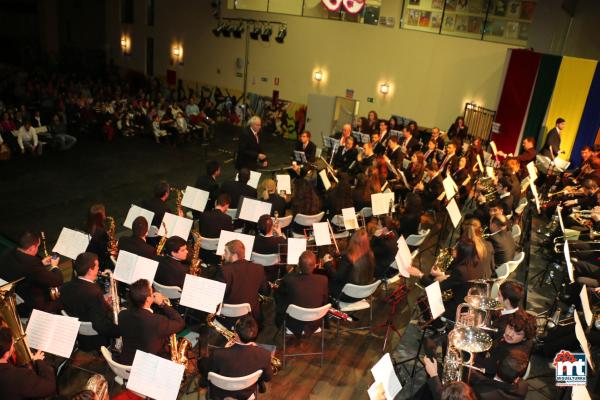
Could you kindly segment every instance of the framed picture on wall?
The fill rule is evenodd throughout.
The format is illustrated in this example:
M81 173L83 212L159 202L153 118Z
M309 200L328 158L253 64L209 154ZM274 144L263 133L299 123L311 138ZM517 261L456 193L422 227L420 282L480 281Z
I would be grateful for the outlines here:
M444 15L443 30L448 31L454 31L455 27L455 15L449 14Z
M521 4L521 11L520 18L526 20L532 20L536 5L536 3L532 1L522 1Z
M528 40L529 31L530 25L529 23L521 23L520 22L518 39L521 40L525 41Z
M519 0L509 0L507 7L507 9L506 16L510 18L518 19L520 15L520 11L521 1Z
M468 32L471 33L481 34L482 25L483 23L483 19L479 17L469 17L468 28Z
M476 14L481 14L485 11L483 5L483 0L469 0L469 7L468 11L471 13Z
M424 27L429 27L430 23L431 16L431 12L427 11L422 11L420 15L419 22L419 26Z
M506 25L505 32L505 37L508 39L518 39L519 33L519 22L513 21L508 21Z
M468 12L469 0L457 0L456 9L457 12Z
M437 9L442 10L444 6L444 0L432 0L431 7L433 9Z
M446 11L450 11L451 12L456 11L456 6L457 0L446 0Z
M490 34L490 35L499 37L503 37L505 32L506 22L502 20L494 19L490 19L487 23L486 33Z
M499 16L504 16L506 15L507 5L507 0L493 0L494 4L494 15Z
M468 16L461 15L457 15L456 18L455 27L455 31L460 32L467 32L468 30L469 25Z
M431 15L431 28L435 28L437 29L441 27L442 14L438 12L433 12Z
M408 25L418 26L419 22L420 15L420 11L415 9L409 9L407 24Z

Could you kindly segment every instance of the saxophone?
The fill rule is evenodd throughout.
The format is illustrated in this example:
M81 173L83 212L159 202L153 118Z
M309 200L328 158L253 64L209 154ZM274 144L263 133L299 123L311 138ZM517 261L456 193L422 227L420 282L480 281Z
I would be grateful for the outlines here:
M217 320L216 319L216 314L215 313L207 315L207 325L215 330L227 339L227 344L223 347L231 347L236 343L237 339L237 334L228 329ZM274 374L278 373L282 366L281 360L274 356L271 356L271 366Z
M433 269L435 268L441 272L445 273L450 265L454 259L452 255L452 248L442 248L434 261L432 268ZM442 292L442 298L444 302L448 301L453 298L453 293L451 289Z
M118 244L115 236L116 228L115 222L114 218L109 216L110 217L106 217L106 224L108 225L107 234L109 238L107 248L107 252L112 256L116 258L118 251Z
M167 230L166 225L163 220L162 224L164 231L164 236L162 236L157 247L156 248L156 255L161 255L161 254L166 243L167 237Z
M175 333L169 336L169 344L171 356L171 361L185 366L186 371L188 366L188 361L187 352L192 346L190 341L184 337L178 338ZM170 299L164 297L164 304L171 306Z
M194 241L192 255L189 271L189 274L196 276L201 276L201 263L202 261L199 256L201 248L201 241L202 239L198 231L191 231Z
M111 298L111 302L113 318L114 325L118 325L118 317L120 310L120 300L117 288L117 284L115 279L113 278L113 274L111 270L107 269L101 275L109 278L109 295Z
M170 188L171 191L176 193L176 207L177 215L183 215L182 202L183 194L183 190L175 188Z
M49 293L50 299L54 301L58 299L60 295L59 287L50 287L49 289ZM47 250L46 243L45 233L42 231L40 233L41 241L43 248L44 258L47 258L49 255Z

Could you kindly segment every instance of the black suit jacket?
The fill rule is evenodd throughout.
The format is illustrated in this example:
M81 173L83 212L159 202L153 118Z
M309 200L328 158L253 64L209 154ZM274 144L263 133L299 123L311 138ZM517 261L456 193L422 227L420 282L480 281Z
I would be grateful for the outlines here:
M342 171L347 172L350 168L351 164L355 161L358 153L355 147L351 149L344 152L345 148L339 147L334 157L333 162L333 167ZM384 149L385 152L385 146Z
M28 317L34 308L44 311L52 312L57 310L57 302L50 300L49 293L49 288L54 287L61 286L63 282L62 272L57 268L50 271L42 263L41 259L35 256L31 256L13 248L4 253L0 260L0 277L6 281L9 282L22 278L26 278L17 284L16 289L16 293L23 298L25 304L19 305L19 310L21 317Z
M267 350L259 346L251 345L236 344L228 348L215 348L209 357L208 370L212 372L228 377L239 377L251 374L259 370L264 371L258 381L260 382L271 381L273 374L271 364L271 353ZM211 397L221 399L229 396L238 399L248 399L256 389L256 385L240 391L226 391L211 385L210 389Z
M202 190L209 192L209 197L205 209L205 211L214 209L216 199L217 199L220 190L219 185L213 177L204 175L199 177L196 182L195 187Z
M182 289L185 277L188 272L188 267L170 256L166 255L166 256L161 257L154 280L160 284L168 286L176 286Z
M110 337L119 337L119 328L114 324L111 309L104 299L104 295L99 285L82 279L75 278L62 286L60 290L61 294L60 300L63 305L65 311L69 316L76 317L83 321L91 322L93 327L101 336Z
M511 194L509 194L509 195L499 199L500 202L505 216L512 214L514 207L514 200Z
M123 340L123 346L121 354L115 357L116 361L126 365L132 365L136 350L139 350L161 356L168 354L165 348L169 335L178 332L185 328L185 323L183 319L176 310L168 306L161 306L156 308L165 314L153 313L145 309L141 309L133 307L123 310L119 314L119 326Z
M252 309L253 316L257 321L261 321L260 309L258 299L259 292L264 295L268 295L268 287L263 266L246 260L239 260L233 263L222 265L217 272L217 280L226 283L226 287L224 299L224 303L233 304L249 303Z
M306 158L309 163L313 163L315 162L316 154L316 145L311 141L308 142L306 147L304 150L300 141L297 141L294 148L295 151L301 151L305 153Z
M277 193L271 193L266 201L272 205L271 212L271 216L274 216L276 210L278 213L278 217L281 218L285 215L287 207L286 200Z
M406 149L406 153L410 156L419 149L421 145L419 144L418 139L413 136L412 135L408 141L404 141L403 145Z
M114 266L111 260L108 251L108 247L109 237L105 229L101 228L97 228L91 235L91 238L88 246L86 250L95 254L98 256L100 267L101 270L108 269L114 270Z
M256 169L258 154L263 152L261 144L260 134L258 143L250 127L246 127L243 131L239 138L237 155L236 160L236 169L246 168L251 169Z
M154 212L154 216L151 225L156 227L160 227L165 213L166 212L172 213L170 209L165 202L156 197L150 198L152 199L142 201L141 207L153 212Z
M118 246L119 250L123 250L137 255L155 260L158 260L158 256L156 254L156 249L141 238L133 236L129 236L125 237L121 237L118 242Z
M211 238L219 238L221 230L233 231L234 229L232 219L230 216L222 212L218 209L214 209L209 211L205 211L200 218L199 222L200 228L200 233L202 237Z
M560 135L556 127L548 132L545 143L542 149L542 155L547 157L552 158L550 149L550 145L552 148L552 154L556 157L560 149L561 140Z
M496 266L500 266L500 265L509 261L513 260L516 252L516 245L511 233L507 231L501 231L488 237L490 238L487 239L491 242L494 249L494 261Z
M262 254L278 254L280 245L285 245L287 242L285 238L280 236L274 236L266 237L259 234L255 236L253 251L254 252Z
M400 147L398 147L393 151L389 148L386 150L385 155L390 159L390 163L398 170L402 170L402 162L404 158Z
M229 194L231 200L230 203L230 208L235 209L239 207L239 201L240 197L248 197L253 199L257 199L257 190L254 188L246 184L239 181L227 181L222 185L221 192Z
M326 276L318 274L304 274L294 272L286 274L275 293L276 301L277 324L280 325L285 317L287 308L291 304L306 308L318 308L328 303L328 281ZM320 320L309 323L302 322L287 316L286 327L299 337L303 332L307 335L312 334L321 324Z
M54 369L49 364L44 361L35 361L35 369L30 369L26 367L17 367L9 363L0 364L0 398L4 400L20 400L28 398L41 398L56 395L56 381Z

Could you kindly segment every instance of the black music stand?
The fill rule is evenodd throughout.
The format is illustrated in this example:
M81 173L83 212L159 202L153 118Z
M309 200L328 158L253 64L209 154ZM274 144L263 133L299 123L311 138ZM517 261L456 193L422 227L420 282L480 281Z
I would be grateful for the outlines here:
M407 297L410 291L406 285L399 285L392 293L384 298L385 302L390 304L391 308L386 321L383 323L372 328L372 331L382 328L386 329L382 350L385 351L386 345L391 332L396 333L399 338L402 338L402 335L399 331L394 325L394 321L393 321L397 311L397 306L404 301Z

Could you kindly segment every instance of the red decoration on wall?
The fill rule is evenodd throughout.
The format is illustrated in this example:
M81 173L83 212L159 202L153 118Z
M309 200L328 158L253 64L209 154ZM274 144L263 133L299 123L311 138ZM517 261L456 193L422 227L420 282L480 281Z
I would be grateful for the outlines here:
M339 11L342 5L343 5L346 12L350 14L357 14L362 10L365 5L365 0L322 0L322 4L330 11L335 12Z

